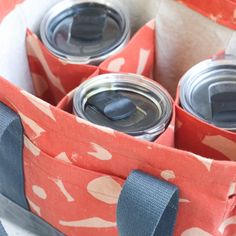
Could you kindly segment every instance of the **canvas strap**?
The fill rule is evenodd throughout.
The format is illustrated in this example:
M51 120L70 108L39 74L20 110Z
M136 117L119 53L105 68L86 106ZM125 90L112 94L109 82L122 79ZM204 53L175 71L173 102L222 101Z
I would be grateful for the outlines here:
M16 113L2 103L0 103L0 164L0 192L6 197L20 206L25 209L29 209L25 196L24 191L24 186L23 163L23 128L20 119Z
M126 180L119 198L117 209L117 223L120 236L169 236L173 235L174 227L175 224L178 206L178 188L170 183L161 180L139 171L133 171Z
M20 231L29 232L38 235L63 236L62 234L38 217L30 212L25 195L23 165L23 145L24 141L23 134L23 129L20 118L15 112L2 103L0 103L0 220L0 236L7 236L9 226L10 230L17 231L22 230ZM4 222L7 222L8 228L3 228Z

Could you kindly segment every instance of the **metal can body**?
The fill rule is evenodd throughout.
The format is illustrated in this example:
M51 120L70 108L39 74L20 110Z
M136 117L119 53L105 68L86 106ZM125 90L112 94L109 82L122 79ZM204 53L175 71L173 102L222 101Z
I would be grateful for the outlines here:
M48 11L41 22L40 31L41 40L51 53L63 60L70 63L77 64L98 64L110 56L121 50L127 43L130 37L130 22L129 15L125 7L119 1L109 0L65 0L58 3Z
M104 75L97 76L84 82L76 89L73 100L73 104L74 114L93 123L100 125L109 127L141 139L152 141L163 132L171 119L172 109L172 102L171 98L165 90L159 85L153 81L136 74L102 74Z

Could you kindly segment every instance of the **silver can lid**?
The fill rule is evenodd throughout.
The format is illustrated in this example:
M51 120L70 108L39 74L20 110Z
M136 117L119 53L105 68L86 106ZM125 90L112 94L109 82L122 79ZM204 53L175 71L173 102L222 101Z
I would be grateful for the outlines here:
M86 81L79 86L74 94L73 103L74 114L93 123L111 128L139 138L151 141L164 131L171 118L172 110L172 101L170 97L162 87L156 83L139 75L131 74L104 74L93 78Z
M42 41L47 48L56 56L73 63L96 64L102 61L109 56L120 50L128 41L130 36L130 25L129 16L124 6L119 1L109 0L65 0L60 2L50 9L44 17L41 23L40 34Z
M204 61L191 68L182 78L180 82L180 102L183 108L190 113L208 123L215 125L215 126L229 130L236 130L236 57L229 55L225 55L218 58L210 59Z

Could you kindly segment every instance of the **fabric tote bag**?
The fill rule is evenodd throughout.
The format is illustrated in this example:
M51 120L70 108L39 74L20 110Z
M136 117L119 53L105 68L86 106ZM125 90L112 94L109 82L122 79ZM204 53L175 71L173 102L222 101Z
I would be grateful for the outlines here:
M234 55L236 21L235 16L236 2L232 0L198 1L188 0L176 1L172 0L122 1L129 11L131 30L131 36L126 45L118 52L95 65L67 63L50 52L39 37L39 26L43 17L50 8L59 1L55 0L38 2L34 0L4 1L0 2L0 57L0 131L0 235L28 235L109 236L114 235L129 236L169 235L184 236L236 236L236 175L235 150L236 134L205 123L183 110L179 101L178 82L185 72L195 64L223 50ZM153 141L139 139L107 127L93 124L73 114L72 102L76 87L95 76L113 73L138 74L154 81L161 86L172 95L172 116L164 132Z

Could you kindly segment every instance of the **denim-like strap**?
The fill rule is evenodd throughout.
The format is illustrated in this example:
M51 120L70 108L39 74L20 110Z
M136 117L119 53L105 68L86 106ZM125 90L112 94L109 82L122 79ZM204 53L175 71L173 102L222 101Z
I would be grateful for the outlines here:
M0 103L0 193L25 209L29 209L25 196L24 189L23 159L23 128L19 116L12 110L2 103Z
M178 198L179 192L176 186L146 174L140 171L133 171L126 180L119 198L117 209L117 223L120 236L169 236L173 235L177 212L178 206Z
M24 141L23 136L23 129L20 118L17 114L5 105L0 102L0 236L4 236L8 233L6 228L3 227L5 221L10 223L13 231L17 229L17 227L22 229L35 235L39 235L62 236L62 234L44 221L30 212L25 195L24 184L23 161L23 145Z

